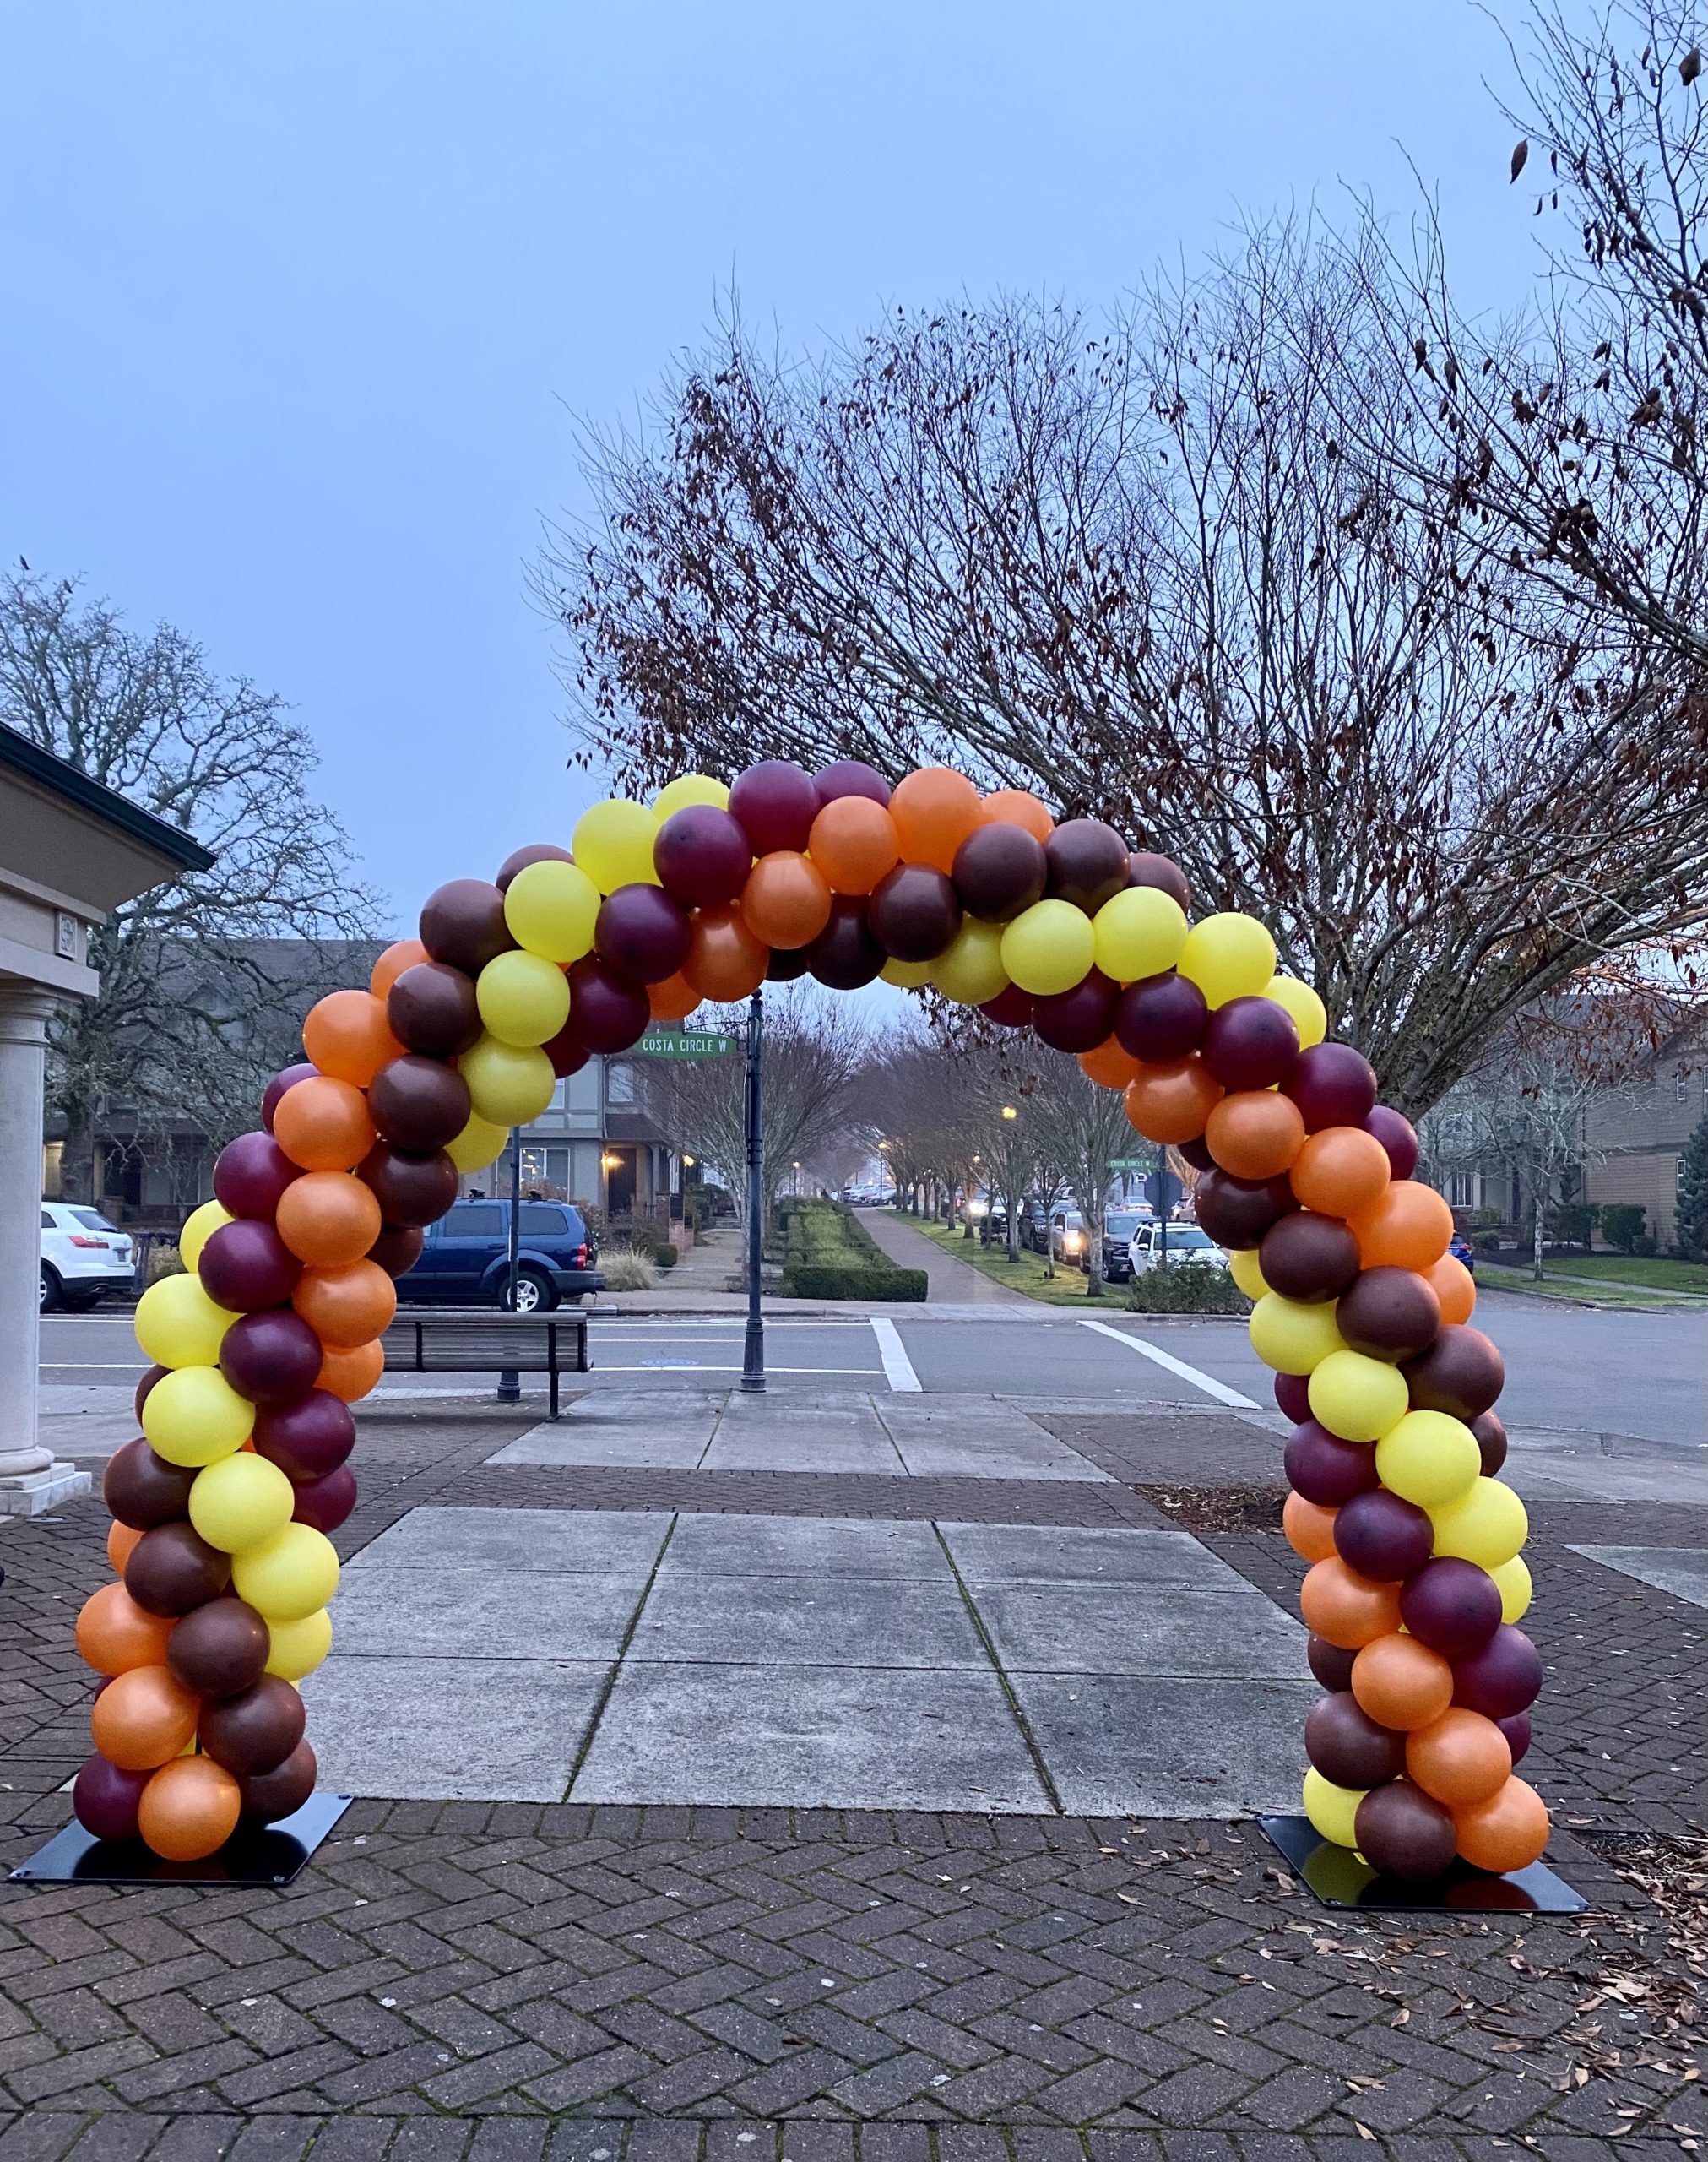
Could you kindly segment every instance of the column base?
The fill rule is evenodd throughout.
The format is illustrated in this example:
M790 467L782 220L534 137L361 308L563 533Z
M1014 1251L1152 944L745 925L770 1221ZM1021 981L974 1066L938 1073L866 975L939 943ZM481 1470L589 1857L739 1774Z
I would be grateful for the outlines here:
M41 1469L0 1478L0 1516L35 1517L48 1513L62 1503L91 1491L91 1474L64 1461L52 1461Z

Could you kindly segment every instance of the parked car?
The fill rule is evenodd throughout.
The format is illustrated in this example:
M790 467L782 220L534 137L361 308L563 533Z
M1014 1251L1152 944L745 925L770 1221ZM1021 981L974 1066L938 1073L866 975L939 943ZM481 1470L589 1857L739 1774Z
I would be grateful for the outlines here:
M1461 1231L1456 1230L1450 1242L1450 1254L1462 1263L1467 1271L1474 1276L1475 1269L1475 1250L1469 1238Z
M501 1306L507 1303L509 1270L508 1243L511 1203L507 1200L470 1198L458 1202L426 1232L423 1251L412 1268L397 1280L399 1300L404 1302ZM550 1310L561 1301L605 1289L605 1277L596 1269L597 1251L580 1210L567 1202L524 1201L519 1204L517 1310L524 1312Z
M1083 1267L1086 1251L1086 1231L1083 1217L1078 1209L1059 1208L1050 1214L1049 1227L1048 1250L1052 1260Z
M40 1301L42 1310L88 1311L106 1291L131 1291L134 1287L134 1260L132 1240L90 1205L43 1202L41 1216Z
M1125 1282L1131 1276L1131 1243L1140 1230L1150 1221L1150 1212L1134 1209L1109 1211L1105 1215L1103 1228L1102 1273L1105 1281Z
M1144 1274L1159 1266L1173 1267L1191 1263L1223 1268L1228 1265L1226 1252L1196 1225L1171 1223L1165 1226L1152 1223L1140 1225L1131 1244L1131 1265L1133 1274ZM1163 1251L1166 1230L1166 1258Z

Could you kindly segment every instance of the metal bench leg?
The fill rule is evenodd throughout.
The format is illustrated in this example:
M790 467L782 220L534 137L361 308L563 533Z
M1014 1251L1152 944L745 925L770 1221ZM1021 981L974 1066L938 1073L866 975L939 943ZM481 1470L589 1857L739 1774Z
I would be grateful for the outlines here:
M550 1419L556 1422L559 1417L559 1368L554 1355L550 1366Z

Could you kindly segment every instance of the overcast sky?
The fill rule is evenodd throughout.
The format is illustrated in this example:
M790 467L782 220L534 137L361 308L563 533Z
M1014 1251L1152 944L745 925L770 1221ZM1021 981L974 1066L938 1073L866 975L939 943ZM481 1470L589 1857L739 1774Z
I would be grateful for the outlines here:
M1402 149L1441 195L1464 294L1482 304L1516 300L1530 273L1532 199L1506 187L1510 135L1482 84L1505 61L1488 19L1460 0L1375 8L1367 0L870 0L808 8L773 0L588 5L586 0L55 1L0 22L0 265L9 326L0 345L0 548L47 573L78 573L138 618L165 617L203 642L215 666L281 691L322 747L323 790L401 922L440 879L491 869L519 840L567 837L588 785L568 772L550 631L525 591L543 519L581 508L572 419L631 417L670 355L696 340L732 278L748 318L797 345L857 329L886 303L1043 287L1094 305L1117 296L1160 258L1197 256L1239 211L1369 187L1401 215L1416 201Z

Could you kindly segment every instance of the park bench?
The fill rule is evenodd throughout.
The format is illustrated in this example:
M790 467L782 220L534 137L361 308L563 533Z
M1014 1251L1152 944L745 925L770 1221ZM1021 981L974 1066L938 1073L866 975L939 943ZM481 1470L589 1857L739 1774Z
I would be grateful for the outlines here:
M586 1314L574 1310L522 1314L480 1307L401 1311L382 1336L387 1372L546 1373L550 1381L550 1418L558 1419L560 1373L589 1372Z

